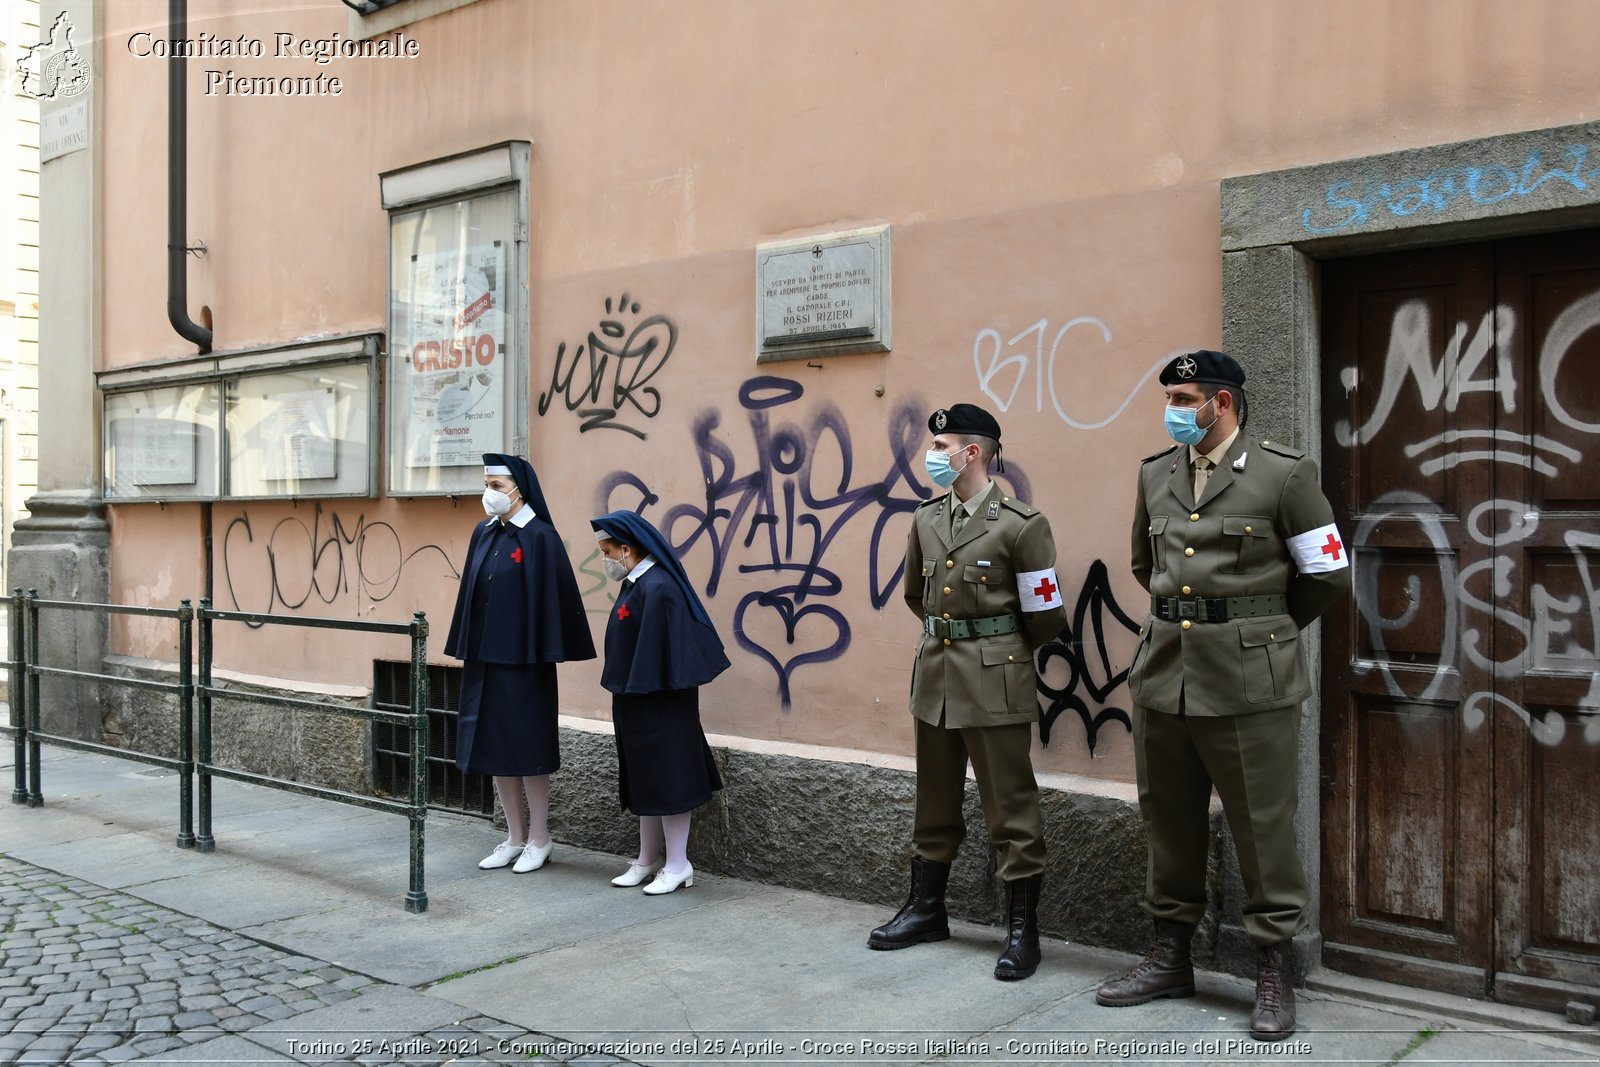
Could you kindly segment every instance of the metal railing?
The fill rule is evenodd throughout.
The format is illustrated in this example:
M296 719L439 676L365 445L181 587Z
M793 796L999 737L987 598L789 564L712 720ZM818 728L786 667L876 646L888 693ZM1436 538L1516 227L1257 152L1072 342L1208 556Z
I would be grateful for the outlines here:
M193 848L196 844L193 823L193 795L194 773L192 715L194 691L191 665L193 606L185 598L176 609L39 599L35 589L24 594L19 590L12 600L20 601L22 626L11 634L12 649L22 652L14 677L21 674L21 697L24 708L28 782L23 801L33 808L43 805L40 745L45 742L64 748L104 754L176 770L180 782L178 848ZM178 679L176 683L131 678L41 665L39 649L39 614L45 610L165 618L178 620ZM53 677L110 684L127 688L176 693L178 702L179 754L174 758L48 732L41 727L40 678Z
M409 889L405 899L405 910L420 913L428 908L425 886L425 856L427 709L426 648L428 625L424 612L415 612L410 623L386 623L213 610L208 599L202 599L197 616L199 625L198 736L198 847L203 853L215 847L212 835L212 777L219 777L407 816L410 830ZM212 760L212 701L216 698L262 704L279 708L358 717L371 721L410 726L413 758L410 802L389 800L217 765ZM213 623L234 622L255 626L272 625L409 635L411 643L411 700L406 713L221 688L213 685Z
M35 590L0 598L8 610L10 658L0 663L9 673L10 725L0 723L0 730L12 733L15 755L14 803L35 807L43 805L41 743L175 769L179 778L179 847L213 852L212 778L224 778L407 816L410 830L409 887L404 902L407 912L426 912L425 853L427 723L426 614L416 611L408 624L278 616L214 610L205 598L197 611L186 598L174 609L39 599ZM278 708L348 716L409 727L412 757L411 791L407 803L217 765L213 760L213 699L261 704ZM230 689L214 685L213 623L238 622L253 626L278 625L403 635L410 637L411 691L408 711L402 712ZM175 619L178 623L178 682L165 682L45 666L39 660L40 611L87 612ZM40 723L40 678L50 677L177 694L180 751L175 758L44 731ZM195 626L198 621L198 681L194 674Z

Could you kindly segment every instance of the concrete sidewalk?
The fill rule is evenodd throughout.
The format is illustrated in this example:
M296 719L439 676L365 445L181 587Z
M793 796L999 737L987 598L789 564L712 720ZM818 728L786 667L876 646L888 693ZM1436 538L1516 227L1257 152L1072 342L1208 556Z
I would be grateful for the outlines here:
M888 953L865 949L866 930L887 917L883 908L697 872L695 886L658 899L608 885L627 860L558 845L549 866L526 876L475 868L501 836L482 820L431 814L427 833L428 912L406 914L406 825L397 817L216 779L213 854L176 849L177 778L169 772L135 763L46 748L42 809L6 806L0 825L0 1062L703 1063L1423 1063L1600 1063L1600 1028L1571 1026L1556 1016L1320 975L1300 995L1300 1032L1282 1045L1260 1045L1245 1034L1252 987L1228 976L1202 975L1200 996L1115 1011L1092 1002L1099 981L1130 964L1129 956L1047 939L1040 973L1023 983L991 978L999 931L958 923L951 942Z

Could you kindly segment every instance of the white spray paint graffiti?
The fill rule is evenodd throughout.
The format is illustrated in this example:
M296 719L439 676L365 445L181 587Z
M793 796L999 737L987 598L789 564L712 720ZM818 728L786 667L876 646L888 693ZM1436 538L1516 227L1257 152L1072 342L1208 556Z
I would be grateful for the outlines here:
M1032 369L1034 380L1034 411L1044 413L1046 398L1058 417L1069 426L1084 430L1098 430L1110 424L1123 413L1147 381L1171 358L1165 354L1153 363L1118 407L1109 415L1097 421L1081 421L1063 410L1056 388L1056 363L1064 342L1074 330L1081 328L1098 332L1105 346L1112 342L1112 331L1102 320L1091 316L1078 316L1069 320L1056 331L1046 353L1045 343L1050 321L1044 317L1005 341L1000 330L991 327L980 330L973 343L973 360L979 388L996 403L1002 412L1008 411ZM996 376L1012 368L1016 371L1004 395L992 387ZM1030 334L1034 339L1031 355L1025 346L1017 348Z
M1442 700L1460 672L1453 666L1458 656L1497 679L1515 678L1530 670L1589 675L1589 691L1580 703L1584 741L1600 745L1600 587L1589 561L1600 549L1600 535L1572 530L1563 538L1581 587L1561 594L1533 581L1526 616L1505 602L1515 588L1516 546L1537 534L1541 516L1526 502L1496 498L1478 503L1467 516L1465 528L1472 541L1501 553L1459 569L1453 540L1441 519L1441 506L1414 492L1394 490L1379 497L1354 534L1357 553L1371 545L1376 527L1392 514L1415 517L1435 554L1444 597L1440 665L1427 670L1422 692L1408 692L1404 679L1417 677L1418 667L1396 671L1386 657L1386 635L1411 626L1421 605L1422 581L1413 574L1406 583L1404 608L1394 619L1382 616L1376 567L1356 567L1356 605L1380 659L1357 664L1358 671L1378 670L1390 695L1425 702ZM1467 323L1457 323L1438 363L1433 363L1432 325L1426 304L1416 299L1398 307L1393 320L1379 398L1370 417L1357 429L1344 420L1335 426L1335 440L1348 448L1370 443L1384 426L1408 377L1415 380L1424 409L1454 411L1464 394L1494 392L1506 413L1516 412L1517 384L1504 341L1516 326L1508 308L1485 315L1469 339ZM1519 465L1547 478L1559 477L1562 463L1577 464L1585 458L1583 451L1543 435L1481 429L1447 431L1404 446L1405 456L1417 460L1420 473L1428 476L1472 461ZM1600 325L1600 291L1573 302L1552 322L1538 360L1538 381L1546 411L1565 426L1586 434L1600 433L1600 425L1577 418L1564 406L1556 385L1563 361L1577 338ZM1538 717L1501 692L1482 690L1467 694L1462 705L1463 723L1469 731L1482 728L1496 703L1519 718L1537 741L1550 746L1563 742L1570 728L1567 718L1554 709ZM1496 660L1485 651L1488 638L1479 620L1517 633L1522 647L1514 654ZM1356 368L1345 368L1340 379L1348 391L1360 384ZM1593 648L1582 645L1577 624L1586 623ZM1497 352L1492 376L1485 373L1489 353ZM1490 448L1457 447L1482 442Z

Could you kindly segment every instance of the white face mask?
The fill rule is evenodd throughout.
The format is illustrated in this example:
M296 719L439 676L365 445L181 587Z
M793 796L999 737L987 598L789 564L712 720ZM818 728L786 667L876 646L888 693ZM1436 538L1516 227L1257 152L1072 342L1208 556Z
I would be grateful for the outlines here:
M487 515L494 517L504 516L511 510L511 496L491 488L486 488L482 497L483 506Z
M607 557L602 560L606 575L613 581L623 581L631 571L631 566L619 559Z

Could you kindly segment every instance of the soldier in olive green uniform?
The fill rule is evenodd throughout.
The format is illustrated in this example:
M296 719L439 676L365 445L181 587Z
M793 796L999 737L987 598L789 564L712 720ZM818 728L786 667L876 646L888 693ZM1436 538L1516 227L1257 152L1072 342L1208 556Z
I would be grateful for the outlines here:
M1299 634L1351 587L1348 557L1312 461L1297 449L1275 442L1249 440L1241 431L1244 373L1235 360L1220 352L1198 351L1175 358L1159 376L1168 396L1167 428L1179 445L1143 461L1133 523L1133 574L1153 596L1129 674L1140 804L1150 843L1145 909L1156 921L1156 942L1135 969L1098 990L1100 1004L1123 1006L1194 994L1189 941L1204 912L1210 793L1215 785L1233 834L1249 899L1243 909L1244 926L1259 950L1257 997L1250 1032L1262 1040L1288 1036L1296 1023L1286 951L1302 922L1308 887L1295 845L1299 704L1311 691Z
M929 418L933 441L926 460L931 479L952 491L929 500L917 508L906 554L904 597L923 629L913 670L911 705L916 731L917 785L911 889L907 903L890 922L871 931L870 948L895 949L950 937L943 896L950 869L965 832L962 806L967 762L971 760L1000 874L1008 889L1007 941L994 970L998 979L1023 979L1035 972L1039 961L1037 910L1045 853L1037 790L1030 755L1034 724L1039 718L1033 650L1057 636L1067 620L1055 568L1056 552L1048 521L1033 507L1007 496L987 475L999 450L1000 427L992 415L975 405L958 404Z

